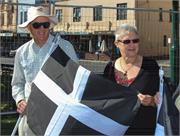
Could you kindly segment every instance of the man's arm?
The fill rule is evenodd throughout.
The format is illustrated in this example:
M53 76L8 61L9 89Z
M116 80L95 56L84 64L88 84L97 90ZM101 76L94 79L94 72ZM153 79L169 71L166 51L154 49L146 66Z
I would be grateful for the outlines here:
M21 67L20 58L20 54L17 50L17 52L15 56L14 68L13 75L11 83L12 87L12 96L16 102L16 104L21 100L25 99L24 93L25 83L25 79L22 66Z

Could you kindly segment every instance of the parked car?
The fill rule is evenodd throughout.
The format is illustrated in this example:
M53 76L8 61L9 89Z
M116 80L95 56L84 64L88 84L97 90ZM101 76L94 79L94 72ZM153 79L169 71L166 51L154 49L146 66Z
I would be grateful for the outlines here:
M14 57L16 53L17 50L10 50L9 55L10 57Z
M1 46L0 49L0 56L4 57L8 57L9 55L9 50Z

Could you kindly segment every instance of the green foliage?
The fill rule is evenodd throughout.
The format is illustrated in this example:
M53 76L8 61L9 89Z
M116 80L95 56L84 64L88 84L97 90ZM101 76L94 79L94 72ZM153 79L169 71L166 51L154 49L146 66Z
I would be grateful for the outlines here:
M0 85L0 87L1 93L5 93L6 87L2 82Z
M0 107L1 112L11 111L15 111L16 110L16 106L15 103L2 103L1 102Z
M12 132L14 127L17 120L17 117L19 116L15 115L12 115L8 116L2 116L1 119L1 134L0 135L10 135Z

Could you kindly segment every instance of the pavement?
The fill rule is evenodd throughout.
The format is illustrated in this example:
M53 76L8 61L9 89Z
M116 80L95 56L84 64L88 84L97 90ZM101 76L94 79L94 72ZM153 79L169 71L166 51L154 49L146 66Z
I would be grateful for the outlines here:
M96 73L102 74L106 65L108 62L109 61L105 61L89 60L80 60L80 64L86 68ZM170 69L170 61L168 60L158 60L157 62L159 66L162 66L166 77L170 77L170 71L169 73Z
M105 67L108 62L108 61L91 60L80 60L79 63L86 68L96 73L101 74L103 73ZM165 76L170 77L170 61L168 60L157 60L157 61L160 67L161 66L162 66L165 72ZM9 58L1 57L0 59L0 63L6 65L11 65L11 67L14 63L14 58ZM1 68L1 64L0 67L0 73L2 73Z

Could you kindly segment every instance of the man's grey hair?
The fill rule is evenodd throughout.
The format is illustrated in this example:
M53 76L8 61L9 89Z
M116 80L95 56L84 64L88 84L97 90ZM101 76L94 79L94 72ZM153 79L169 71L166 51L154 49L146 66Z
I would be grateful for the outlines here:
M115 34L115 40L116 42L119 38L122 39L123 37L131 32L137 34L135 35L139 35L137 30L136 26L128 24L123 24L119 26L116 30L114 34Z

